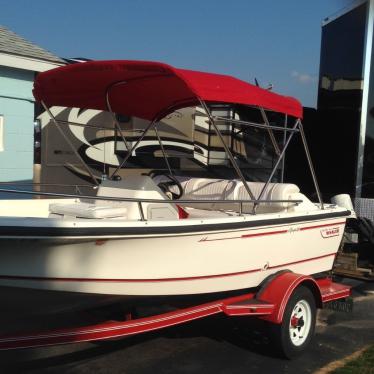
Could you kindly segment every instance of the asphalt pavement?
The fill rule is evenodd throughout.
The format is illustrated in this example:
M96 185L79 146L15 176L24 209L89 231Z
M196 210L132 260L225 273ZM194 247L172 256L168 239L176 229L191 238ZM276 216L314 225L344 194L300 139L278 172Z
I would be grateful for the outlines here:
M354 286L354 313L344 313L325 309L319 312L315 339L306 353L302 356L291 361L277 357L272 351L267 335L263 331L261 322L245 317L230 318L222 316L216 316L178 326L117 341L73 344L61 346L12 351L0 352L0 373L101 373L156 374L228 373L232 374L248 372L255 373L312 373L331 362L347 356L370 343L374 343L374 283L366 283L345 279L344 282ZM27 321L22 321L22 325L27 325Z

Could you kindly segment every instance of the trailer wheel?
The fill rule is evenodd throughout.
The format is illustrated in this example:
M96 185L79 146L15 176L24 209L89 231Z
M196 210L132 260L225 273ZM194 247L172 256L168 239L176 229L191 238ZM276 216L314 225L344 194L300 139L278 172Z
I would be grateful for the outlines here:
M293 358L303 353L306 349L313 338L316 321L316 304L314 296L310 289L304 286L299 286L293 293L287 303L281 324L273 324L271 327L271 337L275 346L282 355L288 358Z

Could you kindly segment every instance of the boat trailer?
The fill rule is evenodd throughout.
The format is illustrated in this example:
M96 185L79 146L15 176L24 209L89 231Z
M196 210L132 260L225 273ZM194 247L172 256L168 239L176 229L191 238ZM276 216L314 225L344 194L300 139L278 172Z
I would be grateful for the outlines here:
M0 350L5 350L40 347L72 343L115 339L173 326L212 315L223 313L228 316L253 316L279 326L279 330L288 329L296 334L301 331L304 324L308 322L295 314L295 306L290 304L297 290L303 288L309 290L313 296L316 307L322 308L329 302L347 298L350 294L350 287L345 285L333 282L330 278L326 277L315 279L310 276L302 275L287 271L282 271L271 276L265 280L257 293L245 293L241 295L214 301L186 308L142 318L133 319L128 315L125 321L112 321L86 326L52 330L30 334L23 334L0 336ZM310 316L312 325L309 341L313 336L315 321L315 307ZM285 342L281 342L283 353L290 358L295 356L297 352L290 352L283 346Z

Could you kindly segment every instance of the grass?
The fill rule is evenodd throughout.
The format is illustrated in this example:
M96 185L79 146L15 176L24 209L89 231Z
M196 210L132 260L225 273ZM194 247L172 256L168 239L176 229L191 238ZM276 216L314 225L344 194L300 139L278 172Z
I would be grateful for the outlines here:
M374 345L372 345L356 358L352 360L347 363L342 367L335 370L330 373L335 374L374 374Z

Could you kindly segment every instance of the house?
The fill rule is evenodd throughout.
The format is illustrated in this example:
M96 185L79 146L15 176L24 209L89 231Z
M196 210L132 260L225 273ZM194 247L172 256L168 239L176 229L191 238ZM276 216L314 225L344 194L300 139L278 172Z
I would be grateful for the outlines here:
M35 104L32 92L34 78L36 74L65 64L65 61L40 47L26 40L3 26L0 26L0 182L19 184L33 182L34 166L34 130ZM7 186L2 188L15 188L15 185ZM31 186L21 186L26 188L31 190Z

